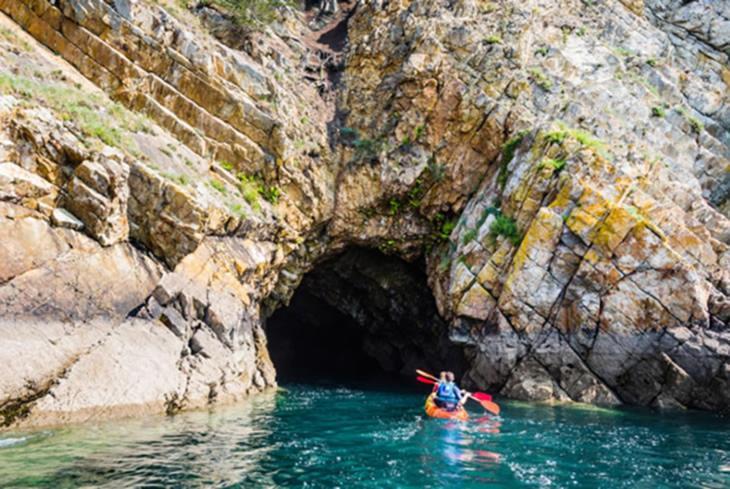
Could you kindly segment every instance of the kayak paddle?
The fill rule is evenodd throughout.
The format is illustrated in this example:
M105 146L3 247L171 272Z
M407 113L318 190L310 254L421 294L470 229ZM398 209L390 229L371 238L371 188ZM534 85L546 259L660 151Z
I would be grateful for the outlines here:
M499 415L500 411L499 405L491 401L484 400L484 401L478 399L471 394L468 394L468 398L472 399L477 402L486 410L495 415Z
M416 373L420 375L421 376L431 379L438 382L439 380L438 378L422 370L416 369Z
M481 401L492 401L493 399L491 395L486 393L478 392L474 392L473 391L472 396Z
M437 382L433 380L421 376L417 376L417 381L428 384L432 384L433 385L437 384Z

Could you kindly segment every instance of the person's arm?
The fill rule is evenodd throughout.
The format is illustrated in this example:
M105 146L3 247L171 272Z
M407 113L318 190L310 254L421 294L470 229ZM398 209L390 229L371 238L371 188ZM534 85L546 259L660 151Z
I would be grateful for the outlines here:
M459 405L463 405L468 399L469 393L468 391L463 391L457 388L457 392L459 399Z

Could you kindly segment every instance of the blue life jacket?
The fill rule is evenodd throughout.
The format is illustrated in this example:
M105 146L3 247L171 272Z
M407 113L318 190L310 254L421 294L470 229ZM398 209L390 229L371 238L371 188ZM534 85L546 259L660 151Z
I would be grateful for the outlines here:
M458 402L459 400L456 390L456 385L452 382L440 382L436 395L439 400L446 402Z

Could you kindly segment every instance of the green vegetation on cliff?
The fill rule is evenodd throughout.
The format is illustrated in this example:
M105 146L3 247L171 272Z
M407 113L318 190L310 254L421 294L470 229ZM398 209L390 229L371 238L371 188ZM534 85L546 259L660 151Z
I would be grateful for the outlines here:
M276 19L277 11L282 8L295 6L297 2L290 0L214 0L213 3L222 7L232 14L239 23L244 26L257 27L271 23Z

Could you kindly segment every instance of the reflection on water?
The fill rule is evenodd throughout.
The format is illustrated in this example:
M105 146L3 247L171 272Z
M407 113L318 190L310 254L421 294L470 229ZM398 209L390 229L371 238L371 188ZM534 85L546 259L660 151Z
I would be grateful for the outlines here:
M518 403L503 403L503 418L485 417L474 411L469 423L429 419L422 413L423 395L297 385L276 394L259 396L247 403L213 412L190 413L170 418L154 417L51 431L0 435L0 487L374 487L546 487L730 487L730 444L727 420L702 413L669 416L643 411L615 411L591 408L537 406Z

